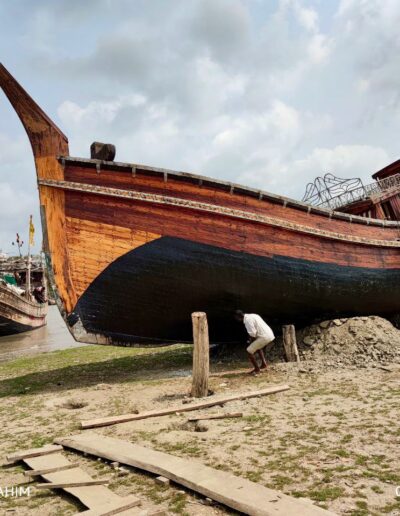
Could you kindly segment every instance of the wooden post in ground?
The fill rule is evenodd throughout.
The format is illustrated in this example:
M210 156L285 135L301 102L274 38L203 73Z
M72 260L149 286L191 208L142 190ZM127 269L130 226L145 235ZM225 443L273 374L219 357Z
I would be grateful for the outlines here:
M299 352L298 351L296 339L295 326L293 325L284 325L282 328L283 342L287 361L292 362L300 362Z
M192 315L193 337L194 344L193 355L193 362L192 385L191 395L194 397L204 397L208 395L209 369L209 340L207 318L205 312L194 312Z

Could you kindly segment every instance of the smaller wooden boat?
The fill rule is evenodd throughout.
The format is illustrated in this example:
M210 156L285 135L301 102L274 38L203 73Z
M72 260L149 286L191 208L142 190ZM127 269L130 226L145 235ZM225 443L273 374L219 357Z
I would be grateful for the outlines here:
M30 233L27 259L23 258L20 251L20 257L0 259L0 336L15 334L35 329L45 325L48 306L46 295L44 271L41 259L32 257L30 251L33 240L34 228L31 215L30 222ZM17 233L17 242L20 249L19 237Z
M40 327L46 324L46 319L48 303L38 303L37 301L28 299L21 294L19 288L9 285L4 281L0 281L0 336L9 335L35 329Z

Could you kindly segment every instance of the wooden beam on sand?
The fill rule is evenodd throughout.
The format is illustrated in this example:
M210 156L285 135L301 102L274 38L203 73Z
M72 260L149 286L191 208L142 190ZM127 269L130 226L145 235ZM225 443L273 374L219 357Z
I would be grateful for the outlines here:
M127 506L126 509L123 507L118 507L114 510L90 510L77 513L73 516L113 516L119 514L126 516L167 516L167 512L163 509L157 508L151 508L145 509L134 505L130 506Z
M110 482L109 478L104 480L91 480L74 482L70 482L54 483L50 482L46 483L40 483L35 486L38 489L60 489L73 488L93 486L104 485L108 484Z
M9 464L15 463L28 458L41 456L53 453L62 451L62 447L54 445L49 445L39 448L31 449L16 453L5 456Z
M52 473L69 470L71 469L78 468L80 467L78 463L72 463L62 466L54 467L41 469L39 470L28 470L23 472L24 476L33 477L38 476L42 476L47 474Z
M217 419L234 418L239 418L243 416L243 412L234 412L236 413L217 414L213 414L205 415L189 418L188 419L189 422L194 422L202 420L213 420Z
M134 495L132 495L120 499L120 500L110 502L103 505L102 508L92 509L77 513L77 516L112 516L121 513L130 509L137 507L141 504L140 500ZM134 515L134 511L132 510L128 513ZM141 510L138 510L138 514L140 514Z
M187 412L224 404L233 401L240 400L272 394L284 391L289 389L289 386L285 384L269 387L262 390L238 394L225 397L213 397L202 402L190 404L182 406L144 412L137 414L128 414L95 419L91 420L81 421L81 428L85 429L112 425L132 421L167 415L177 413Z
M191 458L186 459L161 452L126 441L101 435L92 432L88 432L63 438L57 438L56 442L66 447L109 460L121 463L168 478L172 481L225 505L242 513L254 516L333 516L331 512L316 506L309 500L293 498L281 492L267 488L262 485L221 470L217 470Z

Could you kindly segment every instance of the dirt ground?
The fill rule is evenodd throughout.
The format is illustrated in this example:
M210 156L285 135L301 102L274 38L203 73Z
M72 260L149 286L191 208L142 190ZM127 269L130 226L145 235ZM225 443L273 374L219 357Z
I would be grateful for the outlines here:
M206 421L207 431L198 432L186 421L193 413L160 417L96 429L97 433L113 436L219 468L297 497L306 497L340 515L400 515L400 498L396 496L396 486L400 486L399 429L400 365L384 368L377 363L360 369L352 366L317 368L303 361L300 365L277 363L256 378L237 373L211 377L210 387L215 393L228 395L263 388L273 384L288 383L291 390L274 395L229 403L223 408L203 409L203 413L242 411L243 418ZM45 354L27 359L20 359L0 366L1 425L0 436L0 455L49 443L56 437L79 432L79 420L180 405L190 389L191 348L184 346L143 350L92 346ZM205 515L234 513L218 505L206 506L202 497L178 486L162 487L156 484L153 476L129 468L129 474L113 469L108 463L71 452L66 452L95 478L112 478L111 489L120 495L137 494L143 499L143 506L161 506L171 514ZM33 490L30 497L0 499L0 514L37 515L68 515L84 509L71 497L63 496L58 492L41 492ZM0 468L0 486L14 486L24 481L22 465ZM243 368L247 365L241 358L234 361L213 361L212 370L220 372Z

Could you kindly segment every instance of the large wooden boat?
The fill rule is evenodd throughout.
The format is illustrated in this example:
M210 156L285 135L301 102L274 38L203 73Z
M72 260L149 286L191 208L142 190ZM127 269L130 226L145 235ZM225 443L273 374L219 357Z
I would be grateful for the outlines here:
M230 342L238 339L238 330L232 315L235 308L260 313L271 323L294 322L302 323L319 318L372 314L390 316L400 312L400 222L371 219L311 206L298 201L193 174L178 172L136 164L116 162L106 146L89 159L70 157L66 137L5 69L0 66L0 84L23 123L31 143L36 166L47 260L59 298L59 305L76 339L88 342L109 343L191 341L190 312L203 310L208 313L211 338L213 342Z

